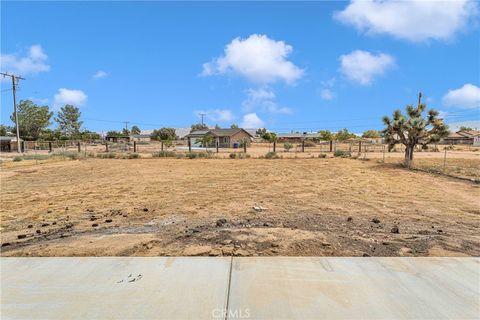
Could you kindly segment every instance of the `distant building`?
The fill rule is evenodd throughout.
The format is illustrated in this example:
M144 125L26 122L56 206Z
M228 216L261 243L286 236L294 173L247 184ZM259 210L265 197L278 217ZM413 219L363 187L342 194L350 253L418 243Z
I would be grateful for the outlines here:
M17 141L16 137L8 136L0 136L0 151L3 152L8 152L17 151Z
M130 136L107 136L109 135L105 136L105 141L117 143L120 142L129 142L130 140Z
M309 133L306 132L302 133L278 133L277 136L277 141L280 142L285 142L298 143L302 141L303 140L308 140L319 141L320 139L319 133Z
M470 130L468 131L459 131L452 133L451 133L446 137L444 138L442 142L446 144L462 144L479 146L480 144L480 131L474 130Z
M198 140L202 139L205 135L211 135L214 139L214 141L218 141L220 148L233 148L238 147L245 142L249 146L253 137L250 133L245 130L241 128L236 128L234 129L218 129L200 130L194 131L184 137L187 139L190 139L192 145L197 145L199 144ZM215 145L215 142L212 144Z

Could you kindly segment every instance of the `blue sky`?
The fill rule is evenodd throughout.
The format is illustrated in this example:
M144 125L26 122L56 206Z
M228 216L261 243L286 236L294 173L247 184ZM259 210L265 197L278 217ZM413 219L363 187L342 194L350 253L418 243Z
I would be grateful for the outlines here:
M381 117L416 101L417 91L422 91L428 106L440 110L448 123L480 120L480 66L479 7L475 1L426 2L410 1L402 3L352 2L139 2L33 2L1 2L1 70L23 75L27 80L21 82L18 99L33 99L36 103L49 105L54 110L66 103L73 103L81 108L85 128L97 131L123 128L122 120L138 125L142 129L152 129L164 126L187 127L199 121L198 113L206 113L206 122L211 125L228 126L232 123L253 127L263 126L281 132L347 128L354 132L382 128ZM12 101L9 82L1 81L1 123L10 124Z

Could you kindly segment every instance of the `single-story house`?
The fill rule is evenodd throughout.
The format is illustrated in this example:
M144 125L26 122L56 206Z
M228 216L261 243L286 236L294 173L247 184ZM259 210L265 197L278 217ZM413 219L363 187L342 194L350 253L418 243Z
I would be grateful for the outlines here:
M448 136L444 138L442 142L446 144L458 144L475 145L475 141L478 145L479 143L480 135L480 131L475 130L472 130L468 131L459 131L452 133L451 132Z
M16 137L8 136L0 136L0 151L3 152L8 152L17 151L17 141Z
M129 141L142 142L150 142L151 140L151 139L150 135L146 134L134 134L129 136Z
M105 136L105 140L109 142L115 142L113 143L122 142L129 142L130 140L130 136Z
M280 142L300 143L302 140L306 140L319 141L320 139L319 133L310 133L305 132L301 133L278 133L277 136L277 141Z
M238 147L245 142L249 146L253 137L250 133L245 130L241 128L235 128L233 129L218 129L200 130L194 131L184 137L190 140L192 146L200 144L199 140L205 136L210 135L214 138L212 146L216 145L217 140L220 148L233 148Z

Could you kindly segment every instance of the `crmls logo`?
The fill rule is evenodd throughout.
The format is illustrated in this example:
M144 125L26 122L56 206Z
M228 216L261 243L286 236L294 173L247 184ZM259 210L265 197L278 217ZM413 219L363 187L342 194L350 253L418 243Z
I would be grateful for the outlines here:
M247 307L247 309L234 309L236 310L228 309L213 309L212 312L212 318L215 319L224 319L228 318L229 319L249 319L250 317L250 311Z

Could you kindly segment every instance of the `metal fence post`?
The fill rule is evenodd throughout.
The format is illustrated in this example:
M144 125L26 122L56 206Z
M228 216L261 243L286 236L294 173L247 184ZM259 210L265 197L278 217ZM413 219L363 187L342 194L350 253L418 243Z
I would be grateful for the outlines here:
M444 150L444 160L443 169L445 172L446 168L446 164L447 152L447 147L445 147Z

